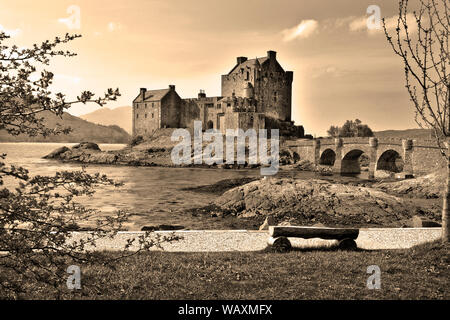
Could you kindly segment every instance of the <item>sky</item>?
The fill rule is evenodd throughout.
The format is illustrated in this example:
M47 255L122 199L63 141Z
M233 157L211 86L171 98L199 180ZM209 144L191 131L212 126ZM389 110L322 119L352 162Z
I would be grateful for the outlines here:
M76 57L66 58L56 57L47 69L55 74L54 89L75 98L84 89L100 94L110 87L119 88L122 94L118 101L107 104L109 108L131 105L140 88L161 89L173 84L181 98L196 97L201 88L210 96L219 96L221 92L220 76L229 72L234 66L239 55L251 58L266 56L268 50L277 51L277 58L283 68L294 72L292 114L296 124L304 126L306 132L318 136L325 135L330 125L341 125L348 119L359 119L375 130L415 128L414 109L405 90L402 63L389 46L382 30L377 28L377 7L381 17L386 17L390 31L394 32L393 22L398 11L397 0L319 0L221 0L69 0L2 0L0 4L0 29L13 37L3 44L25 47L69 32L83 35L63 48L78 53ZM96 105L77 105L68 111L76 116L96 110Z

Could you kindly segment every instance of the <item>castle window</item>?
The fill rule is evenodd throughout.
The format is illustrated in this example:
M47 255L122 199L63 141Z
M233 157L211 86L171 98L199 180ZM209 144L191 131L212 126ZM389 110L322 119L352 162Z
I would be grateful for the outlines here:
M217 104L217 109L220 109L221 108L221 104Z
M152 113L152 118L154 118L154 113Z
M227 107L231 107L231 103L227 103Z
M145 114L145 118L147 118L147 114Z
M152 101L152 109L154 107L154 103Z
M277 102L277 92L276 91L274 92L273 101L276 102Z
M249 80L249 73L247 70L246 75L246 76L245 80Z
M140 118L139 117L139 114L136 114L136 119Z

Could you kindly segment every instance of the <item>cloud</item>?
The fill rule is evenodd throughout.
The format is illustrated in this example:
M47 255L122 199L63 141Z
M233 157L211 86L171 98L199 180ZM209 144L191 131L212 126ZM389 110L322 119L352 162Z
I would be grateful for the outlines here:
M416 19L412 13L408 13L406 17L406 21L408 26L408 30L411 34L412 33L416 32L418 29L418 27ZM385 19L386 27L388 31L393 31L397 28L398 16L392 16L394 17L387 18Z
M110 32L115 32L113 31L121 30L123 28L121 24L120 23L110 22L109 22L107 27Z
M22 30L18 28L13 30L7 29L0 25L0 32L4 32L7 35L11 37L15 37L21 34Z
M337 18L332 18L326 19L322 22L320 23L323 25L323 29L331 29L333 30L339 28L345 27L352 21L357 17L353 16L347 16L349 17Z
M379 21L374 20L374 17L370 16L361 16L363 17L358 17L351 20L348 25L349 26L349 30L353 32L366 31L370 34L374 34L376 33L383 32L383 25L381 20ZM417 25L415 17L412 13L408 13L406 19L408 27L408 32L413 33L417 31ZM398 16L393 16L391 17L385 18L386 29L389 31L393 31L397 28Z
M367 22L368 18L364 16L364 17L355 18L354 20L350 21L349 26L350 31L356 31L365 30L365 29L369 30L367 26Z
M323 77L327 77L329 78L331 77L336 78L345 76L346 72L334 66L326 66L324 67L318 68L312 71L312 78L315 79Z
M298 38L306 38L310 36L314 33L318 27L318 22L315 20L309 19L311 20L303 20L296 26L292 28L286 29L282 31L283 37L284 35L283 41L287 41L285 42L291 41Z

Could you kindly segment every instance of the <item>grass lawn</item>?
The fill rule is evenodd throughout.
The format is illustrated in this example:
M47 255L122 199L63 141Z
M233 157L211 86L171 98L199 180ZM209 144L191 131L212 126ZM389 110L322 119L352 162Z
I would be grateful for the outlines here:
M81 279L82 289L75 292L66 289L63 298L68 299L446 299L450 299L449 246L437 242L416 247L408 250L366 251L311 250L286 253L262 252L232 253L171 253L159 252L143 253L120 261L114 270L108 267L80 266L82 273ZM366 274L368 265L378 265L381 270L381 290L369 290L365 285L370 274ZM48 291L36 290L34 294L24 298L53 298Z

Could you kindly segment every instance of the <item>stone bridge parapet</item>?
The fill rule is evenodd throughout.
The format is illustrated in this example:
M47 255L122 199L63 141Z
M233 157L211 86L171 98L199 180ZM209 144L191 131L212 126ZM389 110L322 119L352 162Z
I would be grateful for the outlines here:
M308 140L304 139L285 141L284 146L299 155L300 159L304 159L308 160L316 165L323 165L332 166L334 172L342 174L357 174L361 172L361 164L365 162L368 166L369 178L373 178L376 170L384 170L399 173L407 177L419 174L429 173L437 170L445 165L445 160L441 153L440 149L434 140L419 140L392 138L360 137L353 137L351 138L329 138Z

